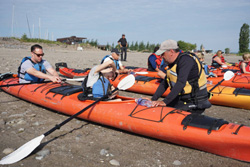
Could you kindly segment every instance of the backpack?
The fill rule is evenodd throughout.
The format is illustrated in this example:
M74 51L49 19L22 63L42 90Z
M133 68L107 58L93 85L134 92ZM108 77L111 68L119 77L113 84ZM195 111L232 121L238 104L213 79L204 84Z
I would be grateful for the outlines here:
M82 85L83 93L81 94L79 94L78 99L81 100L98 100L100 97L97 98L93 97L93 91L91 87L87 87L88 77L88 76L83 80ZM99 77L96 83L95 84L98 82L101 82L103 90L103 94L105 95L106 94L110 94L111 92L111 85L109 82L108 85L107 92L105 92L104 80L104 77L102 73L100 73ZM104 99L105 102L108 99ZM103 79L101 79L102 77Z

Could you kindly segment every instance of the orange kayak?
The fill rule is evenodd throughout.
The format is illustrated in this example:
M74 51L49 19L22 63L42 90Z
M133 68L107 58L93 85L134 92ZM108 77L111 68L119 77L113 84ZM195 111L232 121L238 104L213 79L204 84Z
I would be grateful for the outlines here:
M98 103L78 116L79 118L124 130L129 132L138 134L189 147L215 154L243 161L250 162L250 127L228 122L222 119L213 118L208 116L191 114L187 112L168 107L149 107L141 106L136 104L134 99L120 96L122 101L105 102L103 101ZM90 100L80 101L77 96L82 93L80 86L65 83L63 84L41 83L39 84L32 84L16 86L2 87L1 89L6 92L22 99L59 112L69 115L73 115L92 103L94 102ZM18 78L10 78L0 81L0 85L18 84Z
M134 71L132 72L147 72L147 74L143 74L141 73L137 75L152 77L159 78L159 76L158 76L156 71L148 71L147 68L136 67L130 66L126 66L127 69L130 69Z
M80 69L68 68L66 63L62 62L63 63L57 63L55 64L56 68L56 70L60 72L60 74L61 74L66 77L71 78L83 77L87 76L90 70L90 68L82 69ZM143 73L137 74L139 75L151 77L154 77L159 78L159 75L158 77L157 72L149 71L148 72L146 68L134 67L130 66L126 66L127 69L130 69L134 71L132 72L147 72L147 74Z
M56 68L56 71L58 71L64 76L70 78L84 77L87 76L90 70L90 68L82 69L78 69L68 68L66 63L64 62L60 62L62 63L57 63L55 64Z
M247 109L250 109L249 100L250 102L250 90L241 88L228 87L218 85L212 92L213 96L212 97L209 101L213 104L226 106L231 107ZM153 95L157 89L160 83L160 79L150 77L140 76L136 76L136 81L134 85L130 88L126 90L129 91L144 94ZM113 86L117 86L121 79L122 79L128 75L124 74L118 76L115 81L112 82ZM168 95L170 91L171 90L167 89L163 96L164 97ZM214 85L212 84L213 85L208 84L207 87L209 91Z
M250 89L250 75L238 73L235 73L235 75L231 80L225 81L222 82L221 85L226 86L228 86L236 88L241 88ZM207 78L208 82L209 80L211 84L216 84L224 78L222 77L212 77L210 78L211 77Z

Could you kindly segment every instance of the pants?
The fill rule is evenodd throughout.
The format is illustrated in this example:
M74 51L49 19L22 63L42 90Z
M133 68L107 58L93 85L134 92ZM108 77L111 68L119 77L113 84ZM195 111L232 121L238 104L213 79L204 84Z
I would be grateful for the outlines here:
M178 97L176 98L175 98L172 102L167 105L170 107L172 107L183 110L193 113L195 113L200 114L204 112L205 110L206 109L211 107L211 103L206 99L199 100L197 105L192 102L185 102L179 99L181 98ZM207 90L205 89L201 92L206 92Z
M121 61L126 61L127 55L127 48L125 47L121 47ZM124 59L123 56L123 51L124 53Z

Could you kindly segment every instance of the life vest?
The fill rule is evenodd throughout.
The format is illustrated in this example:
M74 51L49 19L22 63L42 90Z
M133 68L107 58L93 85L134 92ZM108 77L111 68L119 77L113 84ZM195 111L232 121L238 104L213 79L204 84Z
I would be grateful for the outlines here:
M153 55L156 57L155 64L156 62L156 68L160 69L161 64L162 60L161 55L157 55L154 53L152 53L148 58L148 70L151 71L155 71L151 64L149 60L150 56Z
M103 97L103 96L111 93L111 85L108 79L104 77L102 73L99 73L99 77L97 81L93 84L92 89L91 87L87 87L88 76L86 77L82 83L83 92L83 96L84 100L88 100L87 99L91 100L95 100L99 98Z
M32 64L34 64L33 68L46 74L46 70L44 64L43 66L44 60L42 60L42 61L38 63L34 63L31 59L31 57L24 57L21 62L19 67L18 68L18 77L23 79L27 81L38 82L42 82L45 80L40 78L39 78L33 75L26 73L28 72L22 73L21 70L21 66L24 62L28 60L32 62ZM23 78L20 74L23 74L24 76Z
M104 61L104 60L109 57L110 59L114 61L116 68L118 71L120 69L119 62L119 60L117 60L113 59L113 57L109 55L105 55L107 56L104 56L101 62L102 65Z
M212 58L212 64L210 64L216 68L221 67L221 65L217 63L214 59L214 58L218 56L216 55L215 54ZM225 59L221 54L221 57L220 58L222 63L225 63Z
M250 61L248 62L246 62L240 61L239 65L241 73L243 73L243 71L241 67L241 64L244 63L245 63L246 66L245 69L247 72L250 72Z
M193 58L196 63L197 63L199 72L198 74L198 78L193 79L188 81L186 81L186 84L182 91L179 95L193 94L194 97L198 90L202 90L206 88L206 86L207 80L201 63L196 55L192 53L187 52L185 53L180 53L180 54L177 59L178 59L174 65L170 68L167 69L167 74L166 78L169 85L171 89L173 88L177 81L177 65L180 57L188 55Z

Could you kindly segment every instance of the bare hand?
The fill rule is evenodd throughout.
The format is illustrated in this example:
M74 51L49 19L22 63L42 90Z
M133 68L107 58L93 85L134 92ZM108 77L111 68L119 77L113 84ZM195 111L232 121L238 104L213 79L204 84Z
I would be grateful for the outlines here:
M166 106L166 104L162 101L152 101L152 107L162 106Z

